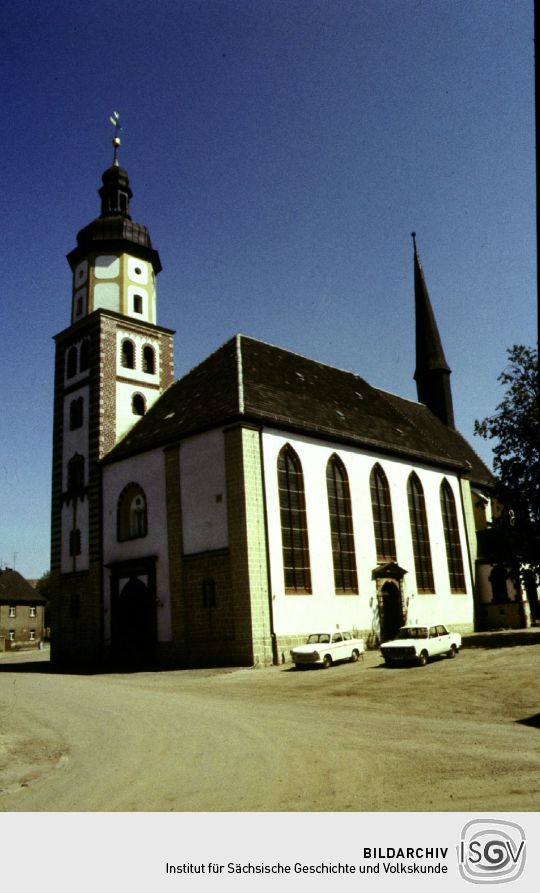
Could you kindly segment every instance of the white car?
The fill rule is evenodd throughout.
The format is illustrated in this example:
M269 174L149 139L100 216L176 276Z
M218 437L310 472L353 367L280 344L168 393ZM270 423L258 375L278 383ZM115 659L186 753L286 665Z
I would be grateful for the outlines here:
M445 626L440 624L435 626L427 626L411 625L402 627L396 639L382 644L380 649L387 666L399 663L415 662L424 667L429 658L444 654L451 658L456 656L461 646L461 635L457 633L450 633Z
M320 632L309 635L306 644L300 645L291 649L291 658L297 669L306 666L320 665L326 668L330 668L334 662L347 660L355 663L364 652L365 645L363 640L355 637L348 631L335 630L334 632Z

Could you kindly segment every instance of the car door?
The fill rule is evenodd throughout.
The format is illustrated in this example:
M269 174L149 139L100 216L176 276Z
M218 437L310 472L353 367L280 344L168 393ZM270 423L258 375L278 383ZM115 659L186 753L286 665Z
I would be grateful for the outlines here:
M440 653L445 653L449 651L451 647L451 638L449 633L444 625L438 625L437 629L440 645Z
M332 658L334 661L342 659L343 655L344 642L343 641L343 635L339 632L337 632L332 635L332 643L331 648Z
M434 656L442 653L443 648L441 642L438 632L438 628L435 626L429 627L429 639L430 641L429 646L430 654Z

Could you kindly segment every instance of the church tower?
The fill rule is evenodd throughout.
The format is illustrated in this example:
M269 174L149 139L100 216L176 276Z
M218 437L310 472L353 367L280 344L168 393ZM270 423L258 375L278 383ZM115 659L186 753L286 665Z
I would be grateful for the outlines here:
M69 327L56 336L53 441L51 580L53 592L52 657L57 666L94 665L102 658L103 635L102 576L102 499L100 462L173 381L173 332L157 325L156 278L161 269L158 252L153 248L147 228L130 217L131 190L127 173L118 163L118 114L111 121L115 126L113 165L102 174L101 214L77 234L77 245L67 256L72 272L71 316Z
M445 357L440 336L431 303L416 245L416 234L413 232L414 257L415 308L416 328L416 368L414 376L416 383L419 402L424 404L448 427L455 428L453 405L450 383L451 371Z

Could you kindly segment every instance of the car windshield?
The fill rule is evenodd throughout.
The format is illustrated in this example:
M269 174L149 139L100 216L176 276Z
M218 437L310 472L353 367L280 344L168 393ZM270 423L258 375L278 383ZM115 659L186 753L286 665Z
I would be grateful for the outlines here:
M328 633L319 633L315 634L312 634L308 637L307 644L326 643L330 643L330 637Z
M428 638L428 632L427 628L423 627L404 627L400 629L399 638L404 639L415 639L422 638L420 639Z

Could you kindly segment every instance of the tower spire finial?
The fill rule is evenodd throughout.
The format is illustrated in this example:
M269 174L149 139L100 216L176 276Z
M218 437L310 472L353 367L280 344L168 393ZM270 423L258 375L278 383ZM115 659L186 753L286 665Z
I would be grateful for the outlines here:
M117 111L113 111L113 112L109 119L110 123L114 126L115 130L115 135L112 141L113 149L113 166L119 166L118 157L118 149L121 145L121 141L119 135L121 128L119 121L119 114Z
M416 234L416 233L414 230L411 234L413 240L414 252L417 253Z

